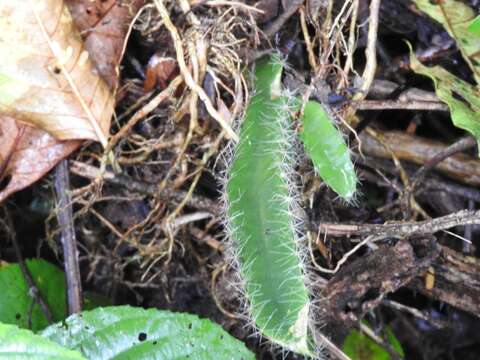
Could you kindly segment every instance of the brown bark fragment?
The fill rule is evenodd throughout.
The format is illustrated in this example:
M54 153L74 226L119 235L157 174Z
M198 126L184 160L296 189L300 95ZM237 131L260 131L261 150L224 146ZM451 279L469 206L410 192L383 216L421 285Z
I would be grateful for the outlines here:
M427 289L422 278L418 277L407 286L418 291L431 298L447 303L460 309L471 313L476 316L480 316L480 261L476 258L464 255L446 247L442 247L441 254L438 258L432 265L434 269L435 279L433 289Z
M329 281L322 295L326 300L324 307L326 317L328 322L336 322L340 320L345 326L352 326L357 322L370 310L376 307L386 295L405 285L418 275L423 274L434 259L438 256L439 250L434 238L425 237L409 241L405 240L400 241L394 246L385 246L346 265Z

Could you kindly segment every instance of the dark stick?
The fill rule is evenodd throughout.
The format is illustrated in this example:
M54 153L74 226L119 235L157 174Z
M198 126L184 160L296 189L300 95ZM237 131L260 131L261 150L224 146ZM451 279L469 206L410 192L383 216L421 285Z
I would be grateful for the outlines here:
M475 138L470 136L463 138L447 147L438 153L420 168L414 176L412 183L416 183L422 180L429 171L433 169L436 165L445 159L457 153L461 152L470 148L477 144Z
M420 190L426 190L441 191L467 199L480 203L480 192L477 188L457 184L457 183L451 181L441 180L432 177L424 181L424 187ZM474 210L473 208L469 210Z
M36 285L32 275L27 267L22 255L19 244L18 244L15 230L13 226L13 223L6 209L4 209L5 217L5 224L8 228L8 232L11 240L19 266L27 284L29 289L28 294L34 301L34 302L38 303L48 322L53 323L54 319L51 311L48 305L44 300L41 294ZM31 325L31 312L29 318L29 322Z
M77 245L74 228L71 196L69 191L70 187L70 183L68 169L68 160L62 160L57 166L55 170L55 187L57 198L57 203L58 211L57 216L61 232L61 241L63 249L64 259L64 264L67 286L67 294L69 314L77 313L81 311L82 305L82 297L80 271L79 269Z
M264 30L264 33L269 37L271 37L277 33L297 10L303 4L303 0L294 0L288 2L288 6L281 15Z
M436 111L442 111L444 112L449 111L447 105L442 102L438 101L411 101L387 100L361 100L363 101L351 102L351 105L357 110L413 110Z
M357 124L355 128L355 132L351 132L349 135L349 143L352 143L361 132L382 115L385 109L379 109L381 110L371 115L373 116L368 116L363 119ZM404 91L406 85L400 85L395 88L382 100L383 102L395 99ZM355 110L360 110L358 107L358 103L352 105L357 108Z
M380 137L381 141L375 138L367 132L360 134L361 146L364 155L377 158L392 159L391 150L398 160L416 164L422 166L436 156L440 152L445 150L448 146L440 142L412 135L397 131L379 131L375 130ZM462 153L458 153L445 159L435 166L435 171L443 174L455 180L460 183L471 185L477 188L480 187L480 162L477 157ZM385 148L384 144L388 144L390 149ZM374 164L379 160L372 160ZM375 164L372 169L376 169Z
M463 151L472 147L476 145L477 143L476 139L471 136L467 136L452 144L439 152L432 158L425 163L414 175L409 186L406 189L404 196L404 200L409 204L417 186L423 181L427 173L432 170L435 166L447 158L455 154Z

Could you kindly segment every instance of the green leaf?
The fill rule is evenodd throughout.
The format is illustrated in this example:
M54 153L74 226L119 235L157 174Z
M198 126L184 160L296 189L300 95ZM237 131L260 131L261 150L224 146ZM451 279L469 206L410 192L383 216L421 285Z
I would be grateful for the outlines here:
M465 60L473 71L476 82L480 84L480 37L473 36L469 31L469 27L475 16L475 11L463 2L455 0L443 0L439 1L425 0L413 0L416 5L424 12L443 25L443 26L455 41Z
M468 31L469 31L473 34L480 37L480 16L478 16L473 20L471 21L468 27Z
M452 120L454 125L469 132L480 142L480 119L478 114L480 113L480 93L478 88L460 79L439 66L429 67L425 66L418 61L412 52L410 56L411 67L415 72L429 77L434 81L435 87L435 91L438 97L448 105L451 113Z
M86 360L79 352L66 349L51 341L33 333L28 330L20 329L13 325L9 325L0 323L0 359L10 360L14 359L19 360L55 360L59 359L66 360Z
M478 115L480 108L480 92L478 86L480 82L480 36L473 36L472 32L480 34L480 19L475 19L475 13L469 6L462 2L454 0L431 1L427 0L414 0L415 4L423 11L443 25L448 32L455 40L465 60L473 71L477 86L472 85L460 79L439 66L427 67L420 63L411 52L410 58L412 69L416 72L430 77L434 82L437 96L449 106L453 123L458 127L468 131L480 142L480 123Z
M392 360L392 358L386 350L367 336L356 330L352 330L347 337L344 342L342 349L352 360ZM403 350L398 340L390 329L387 327L387 335L388 341L392 347L400 356L404 356Z
M94 310L72 315L63 322L50 326L42 332L42 336L70 349L80 350L88 359L170 359L226 359L254 359L253 354L239 341L233 338L218 325L208 320L203 320L194 315L151 309L147 310L125 306L99 308Z
M39 306L28 294L29 288L26 282L18 264L11 264L0 268L0 289L2 289L0 296L0 322L17 325L22 328L29 328L29 317L31 322L31 330L36 331L40 330L46 327L48 323L46 318ZM31 273L35 283L43 298L49 306L53 314L55 321L59 321L65 318L67 314L66 306L65 285L65 281L63 272L55 266L43 260L26 260L27 267Z
M332 122L329 115L320 103L313 101L309 101L305 106L302 121L302 128L300 135L307 153L312 160L316 170L321 178L338 194L343 198L347 200L351 199L356 190L357 178L355 173L353 164L350 158L349 150L341 134Z

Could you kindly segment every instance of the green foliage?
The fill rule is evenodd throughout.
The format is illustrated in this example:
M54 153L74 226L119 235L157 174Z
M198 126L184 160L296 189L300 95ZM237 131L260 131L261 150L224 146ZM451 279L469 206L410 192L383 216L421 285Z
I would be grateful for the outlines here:
M477 117L480 110L480 100L478 88L460 79L439 66L427 67L423 65L411 54L410 59L412 68L416 72L430 77L434 82L437 96L449 106L453 123L458 127L468 131L479 140L480 138L480 119Z
M309 101L305 106L302 120L302 128L300 135L307 153L312 160L316 170L321 178L338 194L347 201L355 194L357 179L352 162L350 158L348 148L340 133L331 121L330 117L322 105L314 101Z
M151 309L147 310L125 306L101 308L70 316L63 322L50 326L42 332L42 336L67 348L81 351L86 358L98 360L115 359L167 359L230 360L241 359L245 360L254 359L253 354L239 341L233 338L218 325L208 320L203 320L194 315Z
M424 12L443 25L448 32L455 40L465 60L472 70L477 86L472 85L462 80L439 66L427 67L421 64L412 53L410 57L412 68L415 72L428 76L434 81L437 96L449 106L453 123L458 127L468 131L480 142L480 122L477 115L480 109L480 91L479 87L480 81L480 36L480 19L474 19L475 13L469 6L462 2L454 0L446 0L434 2L427 0L414 0L415 4ZM473 31L478 36L472 35Z
M257 64L255 74L255 93L248 106L240 134L240 139L230 171L226 190L229 204L228 215L236 251L240 264L240 271L245 283L245 291L250 307L250 313L260 333L274 342L299 353L310 353L307 343L309 300L308 292L304 284L300 261L298 256L291 202L290 163L288 157L291 144L288 134L290 110L287 98L281 95L281 83L282 65L278 57L272 57Z
M31 329L35 332L44 328L48 325L47 320L39 306L28 294L29 287L26 282L18 264L10 264L0 268L0 289L2 289L0 296L0 322L10 324L14 324L22 328L29 328L29 317L31 324ZM63 272L55 266L43 260L27 260L26 264L31 273L35 283L43 298L49 306L53 314L55 320L59 321L65 318L67 314L66 308L65 281Z
M9 360L15 359L18 360L56 360L60 359L65 360L86 360L78 351L67 350L54 342L34 334L28 330L20 329L13 325L9 325L0 323L0 359Z
M458 47L462 54L465 60L473 71L476 82L480 84L480 37L473 36L469 31L469 27L472 21L475 17L475 11L463 2L455 0L444 0L440 1L422 0L412 0L420 9L442 25L456 42Z
M480 16L478 16L473 20L472 20L468 27L468 31L469 31L476 36L479 36L480 38Z
M29 289L24 277L18 264L10 264L0 268L0 289L4 290L0 295L0 322L17 325L21 328L31 328L32 331L36 332L43 329L48 325L48 321L39 306L28 293ZM54 321L60 321L66 318L67 314L65 277L64 272L52 264L42 259L26 260L27 266L42 297L47 303L54 317ZM111 304L110 300L100 295L92 293L85 293L84 306L85 311L101 306L107 306Z
M356 330L352 330L347 337L344 342L342 350L353 360L392 360L391 355L382 347L373 341L372 339ZM398 340L390 329L387 329L387 337L389 343L392 347L400 356L404 356L403 350Z
M151 309L147 310L125 306L98 309L71 316L63 322L49 326L38 336L28 330L20 329L15 326L0 323L0 359L39 360L61 360L142 359L183 359L187 358L201 360L253 360L254 356L241 342L233 338L218 325L190 314L175 313Z

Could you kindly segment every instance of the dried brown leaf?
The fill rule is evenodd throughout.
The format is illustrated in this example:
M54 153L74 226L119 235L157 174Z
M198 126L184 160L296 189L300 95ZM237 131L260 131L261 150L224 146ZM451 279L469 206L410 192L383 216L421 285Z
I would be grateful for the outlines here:
M0 167L3 171L0 172L0 203L4 200L11 194L28 186L39 179L60 161L80 146L81 141L77 140L60 141L44 131L30 126L20 124L10 117L0 117L0 137L9 140L5 142L0 142Z
M82 39L74 24L68 9L63 0L44 0L13 2L6 0L0 0L0 50L2 57L0 64L0 113L45 130L60 140L77 139L85 139L98 140L106 144L114 103L113 94L95 69L87 51L84 49Z
M90 53L93 62L104 79L113 90L115 88L118 80L118 68L123 52L125 38L132 20L145 1L141 0L118 1L114 0L65 0L68 6L77 27L81 32L86 50Z
M11 194L28 186L42 177L62 159L66 157L79 147L81 142L76 140L62 141L56 139L45 131L20 124L10 117L0 117L0 203ZM72 11L74 6L85 9L92 5L92 0L68 0L67 4L75 16L74 20L83 37L86 38L86 47L91 59L98 67L98 72L108 84L111 89L115 88L118 81L118 67L128 27L135 13L144 2L137 0L115 2L114 6L106 7L107 3L112 5L113 1L95 1L104 5L100 13L96 12L101 20L94 25L90 22L84 21L79 12ZM110 17L120 19L122 21L110 21ZM115 10L115 14L108 13ZM110 37L109 34L116 34ZM118 14L119 9L122 13Z

